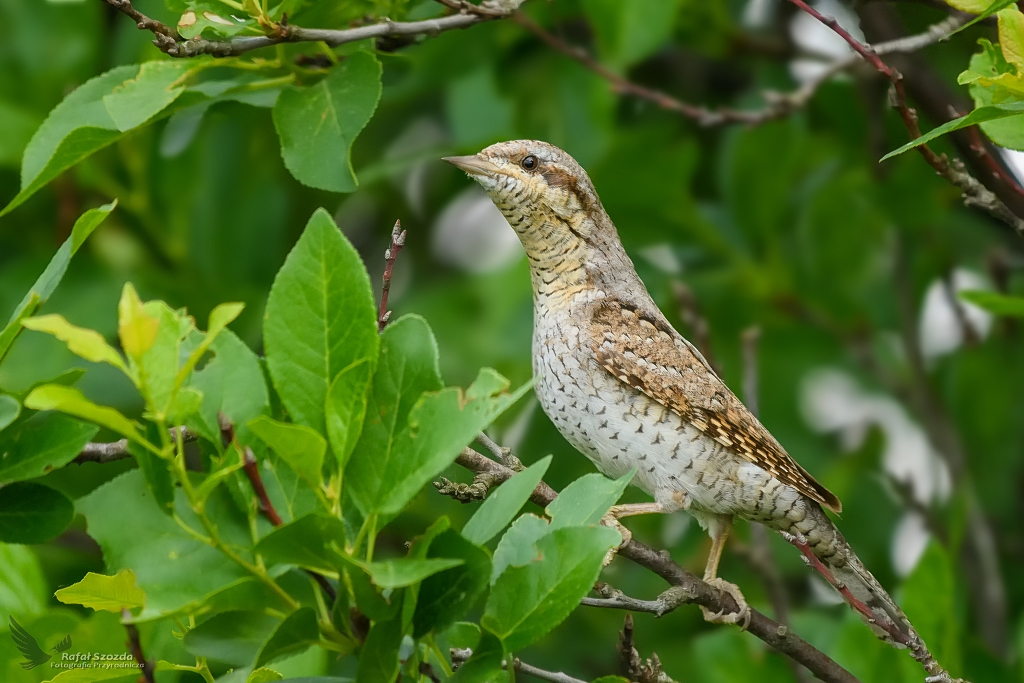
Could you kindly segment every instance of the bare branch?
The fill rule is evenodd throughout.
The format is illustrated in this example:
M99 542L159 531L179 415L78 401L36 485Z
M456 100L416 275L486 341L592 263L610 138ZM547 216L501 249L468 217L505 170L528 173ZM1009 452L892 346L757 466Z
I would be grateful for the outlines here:
M128 438L113 442L94 442L86 444L78 456L74 458L72 462L79 464L87 462L106 463L131 457L128 448ZM172 442L177 440L177 430L180 430L182 441L191 442L198 438L196 434L182 426L169 429Z
M212 40L196 37L185 40L172 28L141 13L132 6L130 0L102 0L130 17L140 29L151 31L154 35L153 43L170 57L187 58L207 54L219 57L237 56L253 50L283 43L310 42L322 42L332 47L361 40L388 37L412 37L436 34L510 16L511 12L488 7L460 6L459 13L439 18L408 22L398 22L385 19L378 23L341 30L308 28L288 25L284 21L272 27L271 34L259 36L239 36L226 40Z
M703 126L715 126L733 123L759 125L788 115L806 106L821 85L840 72L848 70L861 61L861 55L855 54L833 61L821 74L791 93L764 92L765 105L762 109L740 110L725 108L709 109L705 107L688 103L661 92L634 83L601 64L582 48L570 45L521 13L515 13L513 19L554 49L574 60L609 83L615 92L630 95L650 102L665 110L676 112ZM925 32L874 46L877 54L915 51L946 39L971 18L965 13L957 13L930 27Z

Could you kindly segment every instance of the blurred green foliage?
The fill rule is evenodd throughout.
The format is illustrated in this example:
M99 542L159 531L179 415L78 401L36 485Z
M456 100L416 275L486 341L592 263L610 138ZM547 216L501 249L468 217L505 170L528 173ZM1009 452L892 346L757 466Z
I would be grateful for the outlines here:
M470 183L437 158L513 138L540 138L565 148L586 167L651 293L680 331L692 336L675 292L685 282L709 324L712 349L727 382L740 394L743 373L741 332L759 326L760 417L790 452L845 502L840 528L871 570L897 597L943 664L976 683L1024 680L1024 532L1019 524L1024 476L1024 364L1017 299L970 298L1003 317L951 353L920 358L918 333L929 291L967 270L1010 297L1024 293L1020 239L961 204L960 196L912 153L876 163L907 138L880 89L857 74L825 83L804 111L759 127L700 128L675 114L612 92L610 85L509 20L486 23L407 46L359 44L332 50L335 68L292 70L296 54L324 55L316 46L282 45L252 55L279 62L273 78L296 76L296 85L265 84L211 59L181 93L173 76L201 62L167 62L134 23L102 3L0 0L0 199L5 205L38 177L37 189L0 221L0 316L16 310L85 211L118 200L118 206L86 241L40 313L57 314L118 344L117 304L124 282L204 321L221 301L245 302L245 310L215 342L238 367L203 367L209 386L222 385L219 373L250 374L262 366L242 345L264 355L264 310L275 275L317 207L325 207L363 259L377 293L392 224L400 218L409 238L396 266L391 299L396 316L415 312L434 330L445 385L469 386L486 365L520 385L530 378L531 297L525 261L482 272L444 257L459 245L439 239L437 218ZM796 56L787 4L677 0L532 0L523 7L534 19L636 81L696 103L757 107L763 91L796 88L787 63ZM114 574L118 564L97 546L126 527L139 536L180 532L153 506L152 517L123 519L130 494L98 496L93 492L134 465L125 461L27 472L41 484L106 520L86 537L82 515L58 539L34 546L0 545L0 630L11 613L47 647L69 632L80 649L121 651L124 635L115 615L61 605L52 594L92 571ZM895 435L867 422L853 448L813 429L801 408L814 372L841 369L868 393L895 398L941 454L962 445L963 471L955 467L951 493L912 504L886 474L886 448ZM636 614L637 647L645 658L655 651L676 681L794 681L784 660L750 635L704 623L696 609L683 608L662 619ZM866 681L920 681L918 665L880 642L843 606L830 605L791 547L773 537L772 550L790 597L794 630ZM145 408L131 381L111 365L83 362L50 335L24 331L0 367L0 389L21 401L32 386L81 367L85 376L66 378L94 401L138 419ZM614 645L622 614L577 608L556 630L515 654L532 664L590 680L619 670ZM553 453L545 479L558 490L592 470L528 399L501 417L491 434L529 465ZM1018 77L991 45L1001 40L995 24L981 22L923 53L952 88L962 70ZM302 26L345 27L362 17L425 18L442 13L434 2L295 2L266 10ZM426 488L380 532L378 553L393 558L442 514L459 530L475 511ZM702 531L678 518L630 520L633 532L699 573L709 544ZM1005 587L1005 617L986 609L969 511L976 504L992 534L995 568ZM772 612L760 575L743 559L752 539L742 524L719 573L740 586L754 607ZM914 567L898 569L894 541L910 510L924 507L930 544ZM313 647L273 666L286 675L355 674L353 661ZM141 626L145 650L167 660L211 646L200 631L184 646L167 620ZM87 130L62 120L59 103L89 81L107 117ZM617 559L602 576L629 595L651 598L665 587L655 576ZM234 569L215 556L181 593L146 594L175 601L201 597ZM304 132L336 92L353 104L355 123L341 117L312 146ZM44 670L23 671L12 641L0 634L0 679L42 681ZM138 0L135 7L174 26L193 3ZM905 26L919 31L945 15L925 3L899 3ZM238 638L246 662L274 626L254 619ZM995 141L1018 148L1018 117L985 124ZM39 126L81 137L73 148L28 142ZM118 89L143 69L169 79L152 93ZM65 450L94 436L48 413ZM356 68L382 75L354 93L332 75ZM250 585L222 603L237 611L268 597ZM978 78L969 89L977 106L1001 104ZM753 3L773 7L769 21L756 23L745 14ZM201 681L197 674L162 670L158 680ZM277 414L276 394L247 397ZM301 642L306 625L296 616L292 642ZM371 642L387 644L396 635L381 629ZM445 476L467 482L468 474L453 467ZM564 532L543 542L553 545L571 542ZM247 534L243 519L223 533ZM215 436L215 415L200 415ZM301 132L291 144L283 124ZM120 438L106 428L95 439Z

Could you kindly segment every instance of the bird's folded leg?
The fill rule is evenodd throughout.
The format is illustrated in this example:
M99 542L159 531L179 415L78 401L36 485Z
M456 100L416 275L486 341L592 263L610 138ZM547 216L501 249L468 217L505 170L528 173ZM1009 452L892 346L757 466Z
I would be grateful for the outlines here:
M655 502L643 503L616 505L609 509L602 519L600 524L616 529L622 537L621 543L615 548L610 549L606 555L602 566L608 566L617 553L618 549L629 543L632 538L631 532L619 520L620 518L645 514L664 514L672 511Z
M737 612L725 614L724 608L717 613L713 613L705 607L701 607L705 620L714 623L736 624L741 623L741 629L746 630L750 624L751 614L748 605L738 586L734 584L717 577L718 566L724 547L732 526L732 516L721 515L709 519L709 530L712 536L712 547L709 555L704 574L704 581L724 594L727 593L733 597L739 608Z

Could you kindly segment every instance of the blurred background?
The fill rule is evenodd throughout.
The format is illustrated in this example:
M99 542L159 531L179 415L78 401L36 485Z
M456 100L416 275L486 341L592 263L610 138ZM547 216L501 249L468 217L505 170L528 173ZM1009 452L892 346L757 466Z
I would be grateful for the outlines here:
M844 501L840 527L869 568L900 599L941 662L976 682L1024 680L1024 527L1024 350L1021 326L957 299L958 290L1024 291L1022 243L1007 227L963 206L958 193L913 153L879 165L880 156L907 141L906 131L888 105L885 83L870 69L853 68L823 84L805 107L764 125L700 126L673 112L625 95L515 22L499 21L433 37L415 45L380 45L385 85L379 109L352 149L360 189L344 196L303 187L285 170L268 110L228 102L133 133L64 174L0 223L0 315L13 309L84 210L117 197L120 206L86 244L46 309L115 339L119 288L131 280L143 296L186 308L202 323L217 302L244 301L247 309L232 328L255 349L261 350L261 314L272 279L314 208L325 206L360 252L378 288L391 227L398 218L409 235L395 269L391 298L395 314L425 315L439 339L445 381L466 386L484 364L519 383L529 380L532 313L527 262L512 230L478 188L439 156L472 153L497 140L535 137L563 147L586 168L651 294L681 333L708 347L727 384L744 397L744 332L758 329L756 397L762 420L796 459ZM833 33L781 0L531 0L522 9L561 41L584 47L613 71L691 103L760 110L767 92L791 92L849 50ZM0 0L0 203L18 193L20 153L47 113L80 83L119 64L162 56L132 22L98 1ZM766 546L742 523L719 574L740 585L751 604L772 615L783 608L795 630L866 681L921 680L919 667L877 640L780 538ZM660 618L636 615L636 645L645 658L654 651L677 681L806 681L752 635L705 624L695 607ZM583 608L522 657L532 664L589 679L619 671L615 645L623 614ZM943 121L968 95L955 81L983 36L995 40L995 24L983 22L900 63L926 130ZM490 434L528 464L554 453L547 481L558 489L593 467L565 443L531 397L508 413ZM868 41L918 32L949 14L938 2L871 2L849 5L830 0L816 6ZM80 529L32 550L37 560L15 571L46 595L103 566L99 550ZM48 335L24 334L3 366L0 384L13 391L81 363ZM635 533L699 574L710 543L698 526L681 514L628 521ZM428 490L380 541L398 547L442 513L460 525L474 510ZM91 366L80 385L89 397L137 416L142 404L127 381L109 366ZM652 598L665 587L656 577L616 559L606 579L634 597ZM114 474L86 464L50 474L46 482L79 497ZM430 2L341 2L350 15L426 16L436 9ZM140 11L175 23L161 1L137 0ZM958 152L946 139L936 149Z

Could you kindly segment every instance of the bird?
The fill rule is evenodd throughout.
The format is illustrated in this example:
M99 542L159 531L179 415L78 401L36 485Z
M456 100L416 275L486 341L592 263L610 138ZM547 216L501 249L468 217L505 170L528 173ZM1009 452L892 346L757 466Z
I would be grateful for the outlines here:
M34 637L25 630L11 615L9 621L10 635L20 653L24 656L26 661L20 662L20 666L26 670L30 670L50 660L52 656L43 651ZM71 647L70 633L56 645L51 649L54 653L63 652Z
M480 184L521 240L530 264L534 307L533 362L535 389L540 405L565 439L606 475L617 478L635 470L631 483L654 498L652 502L617 505L609 512L609 522L620 529L625 544L631 535L618 519L632 515L688 511L710 535L712 543L703 580L735 600L740 611L714 614L702 607L707 621L748 625L750 613L739 587L718 576L719 562L735 517L762 524L781 533L840 593L880 638L901 646L924 647L906 616L857 556L825 511L841 512L841 501L798 464L726 385L697 348L675 330L656 305L636 271L586 171L567 152L543 141L519 140L494 144L473 155L443 158Z

